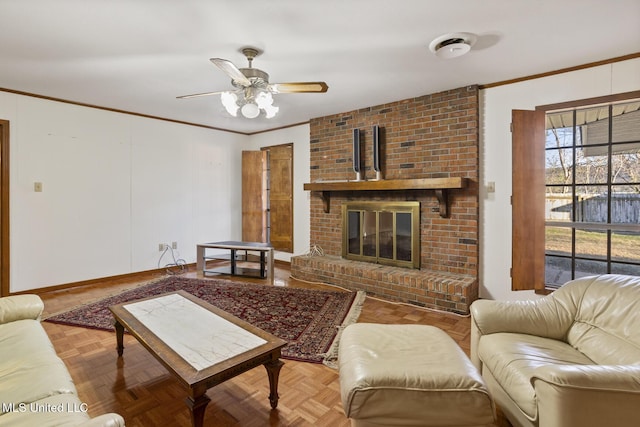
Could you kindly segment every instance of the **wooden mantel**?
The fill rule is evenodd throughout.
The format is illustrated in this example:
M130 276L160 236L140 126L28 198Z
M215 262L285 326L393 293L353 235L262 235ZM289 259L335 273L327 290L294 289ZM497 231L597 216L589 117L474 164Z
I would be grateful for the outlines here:
M329 212L330 208L330 196L331 192L338 191L342 192L349 191L387 191L410 190L435 190L435 194L440 206L440 214L443 218L448 216L448 190L465 188L467 184L467 178L457 177L450 178L429 178L407 179L374 180L352 181L320 181L312 183L305 183L303 187L305 191L312 191L319 192L323 201L324 212Z

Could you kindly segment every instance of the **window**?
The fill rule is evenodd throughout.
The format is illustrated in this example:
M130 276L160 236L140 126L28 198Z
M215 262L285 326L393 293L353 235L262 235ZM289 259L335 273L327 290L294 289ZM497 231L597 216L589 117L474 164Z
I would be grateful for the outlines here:
M612 273L640 275L640 99L594 104L546 112L545 141L545 282L546 288L557 288L569 280L589 275Z

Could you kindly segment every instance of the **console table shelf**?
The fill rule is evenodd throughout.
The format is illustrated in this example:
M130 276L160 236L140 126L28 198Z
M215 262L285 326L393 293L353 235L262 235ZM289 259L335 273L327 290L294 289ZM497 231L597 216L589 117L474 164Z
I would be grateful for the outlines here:
M411 190L435 190L435 194L440 206L440 214L443 218L448 216L448 190L465 188L467 184L467 178L457 177L451 178L430 178L408 179L375 180L365 181L322 181L311 183L305 183L303 186L304 190L319 192L323 202L324 212L329 212L330 208L330 196L331 192L338 191L342 192L349 191L388 191Z

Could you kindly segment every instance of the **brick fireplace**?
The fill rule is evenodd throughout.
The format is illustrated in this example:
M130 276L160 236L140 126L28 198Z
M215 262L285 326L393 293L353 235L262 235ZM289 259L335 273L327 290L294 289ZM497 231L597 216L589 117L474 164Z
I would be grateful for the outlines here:
M364 180L373 180L377 176L372 167L372 129L376 124L380 129L380 153L382 176L388 182L402 182L424 178L464 178L465 186L448 190L443 204L440 190L425 188L418 188L366 191L351 190L343 191L312 192L310 214L311 228L310 243L323 249L324 256L296 256L291 259L292 277L329 283L356 290L364 290L370 295L453 312L468 313L470 304L478 297L478 89L476 85L310 120L310 145L311 183L354 180L356 176L352 167L353 129L360 129L363 165L361 174ZM370 201L399 202L411 201L420 203L419 269L382 265L342 259L342 204Z

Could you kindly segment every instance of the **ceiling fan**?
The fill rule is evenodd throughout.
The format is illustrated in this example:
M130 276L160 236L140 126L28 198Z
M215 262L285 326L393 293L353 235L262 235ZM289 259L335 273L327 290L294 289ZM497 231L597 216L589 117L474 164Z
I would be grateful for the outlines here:
M301 82L279 83L269 83L269 75L265 72L252 66L253 59L261 53L258 49L251 47L246 47L240 50L248 60L248 68L239 68L230 61L222 58L213 58L209 60L231 78L231 82L235 89L230 91L218 91L179 96L177 98L181 99L199 97L220 94L222 103L229 114L235 117L239 109L243 116L249 118L255 118L260 114L261 110L265 112L266 118L274 117L280 108L273 105L273 94L290 93L325 93L328 89L326 82Z

